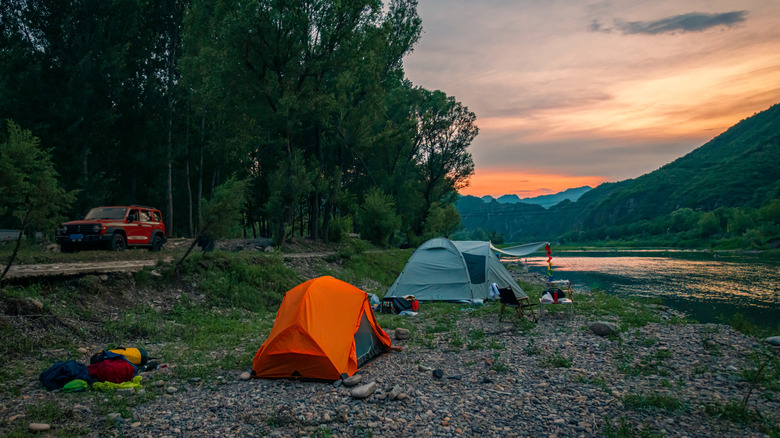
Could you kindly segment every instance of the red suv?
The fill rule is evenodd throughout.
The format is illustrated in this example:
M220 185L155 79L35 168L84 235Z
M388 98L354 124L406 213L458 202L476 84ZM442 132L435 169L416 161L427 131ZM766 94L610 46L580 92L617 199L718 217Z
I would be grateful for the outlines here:
M121 251L128 247L147 247L152 251L159 251L167 240L165 228L160 211L152 207L138 206L108 206L92 208L83 219L64 223L57 232L55 238L60 247L62 252L72 252L78 249L93 247L101 247L116 251Z

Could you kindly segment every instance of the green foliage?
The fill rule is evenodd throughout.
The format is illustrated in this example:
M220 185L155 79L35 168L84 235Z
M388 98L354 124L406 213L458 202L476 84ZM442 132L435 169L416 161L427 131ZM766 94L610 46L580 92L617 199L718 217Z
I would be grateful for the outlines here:
M277 307L284 293L302 281L300 275L295 271L285 266L281 257L253 257L249 255L233 255L216 251L205 253L199 253L190 258L184 266L185 274L197 277L199 289L206 293L208 302L214 305L236 307L256 311L262 311Z
M39 139L28 130L24 130L15 123L9 120L7 124L7 131L0 132L0 138L6 138L0 144L0 193L0 224L4 223L6 227L15 227L25 232L36 230L48 233L59 224L61 212L68 208L75 197L75 192L68 192L63 188L58 180L59 175L56 171L49 151L41 148ZM9 266L14 262L16 249L5 264ZM0 281L6 273L1 272ZM21 238L17 239L17 250Z
M428 215L425 221L424 236L427 239L440 236L449 237L454 231L460 227L461 223L460 215L452 204L442 204L436 201L428 211Z
M215 188L213 196L210 200L202 199L203 211L203 224L202 232L215 239L220 238L231 237L231 231L237 228L241 219L241 211L246 200L246 182L232 177Z
M366 194L364 203L361 209L360 216L360 225L361 237L375 244L383 246L387 246L396 229L400 226L400 220L395 211L395 202L391 196L384 193L379 189L373 188Z
M336 242L338 243L346 240L353 231L353 222L351 216L336 216L331 221L328 238L332 242Z

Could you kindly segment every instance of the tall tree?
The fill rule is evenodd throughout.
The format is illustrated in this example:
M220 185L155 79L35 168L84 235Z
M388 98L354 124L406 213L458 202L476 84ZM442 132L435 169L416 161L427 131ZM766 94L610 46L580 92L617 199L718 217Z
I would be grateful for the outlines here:
M41 147L39 139L33 136L29 130L24 130L12 121L7 121L7 135L0 136L0 194L0 220L7 226L19 227L19 232L14 250L0 276L1 283L15 259L24 233L37 230L47 231L57 226L63 210L67 208L75 197L75 193L66 191L58 180L59 175L54 168L49 151Z

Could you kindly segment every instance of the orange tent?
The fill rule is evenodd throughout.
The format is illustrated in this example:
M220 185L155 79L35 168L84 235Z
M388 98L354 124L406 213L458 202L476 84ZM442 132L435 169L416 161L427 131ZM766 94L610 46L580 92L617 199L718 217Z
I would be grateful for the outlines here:
M378 325L365 292L347 283L329 276L324 276L300 284L285 294L271 332L253 359L253 374L260 378L299 378L333 380L353 375L359 368L389 349L391 342L389 337Z

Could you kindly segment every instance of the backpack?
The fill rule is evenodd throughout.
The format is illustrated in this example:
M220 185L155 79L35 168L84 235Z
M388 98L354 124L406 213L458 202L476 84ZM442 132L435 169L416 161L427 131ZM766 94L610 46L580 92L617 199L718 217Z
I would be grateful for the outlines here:
M39 380L44 387L49 391L62 388L69 382L76 379L91 381L90 374L86 365L70 359L69 361L57 362L39 375Z
M413 306L411 302L403 298L399 297L389 297L383 299L381 303L380 312L385 313L399 313L406 310L411 310Z
M145 349L139 348L129 348L119 347L111 350L101 350L90 358L90 364L95 364L111 357L122 356L136 366L142 366L146 364L148 360L148 355Z

